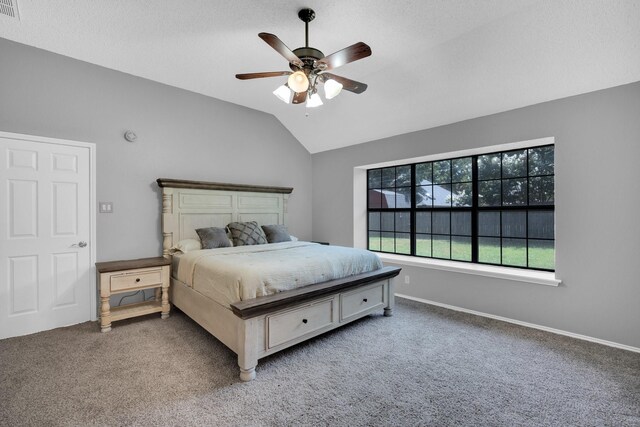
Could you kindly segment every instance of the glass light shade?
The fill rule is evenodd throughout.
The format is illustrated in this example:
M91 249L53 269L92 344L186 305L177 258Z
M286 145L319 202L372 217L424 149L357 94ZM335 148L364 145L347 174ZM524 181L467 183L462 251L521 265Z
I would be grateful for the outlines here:
M328 79L324 84L325 97L328 99L331 99L338 95L341 91L343 87L343 85L332 79Z
M309 85L309 81L307 77L303 71L297 71L289 76L288 81L288 85L290 89L297 93L304 92L308 89Z
M292 91L285 85L283 85L279 87L273 92L274 95L284 102L288 104L291 102L292 95Z
M320 97L317 93L313 93L307 100L306 105L307 108L312 108L317 107L321 105L323 105L323 103Z

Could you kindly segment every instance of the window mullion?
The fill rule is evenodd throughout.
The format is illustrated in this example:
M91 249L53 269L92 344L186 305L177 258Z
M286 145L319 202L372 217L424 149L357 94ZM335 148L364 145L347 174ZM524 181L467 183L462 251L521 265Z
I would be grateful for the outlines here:
M411 168L411 199L410 222L410 252L412 256L416 255L416 198L417 193L416 188L416 165L412 163Z
M452 158L449 161L449 175L450 179L449 180L450 192L451 198L450 196L449 217L449 259L453 259L453 247L452 243L453 239L452 232L453 226L452 221L453 217L452 213L453 209L453 190L454 186L453 181L454 181L453 174L453 162Z
M479 189L478 178L478 166L477 164L478 156L472 156L472 201L471 205L472 213L471 217L472 225L472 262L477 264L479 257L479 240L478 236L479 232L478 227L478 208L479 200L478 193Z
M527 209L525 209L525 262L526 268L529 268L529 212L528 208L530 205L530 197L529 190L531 182L530 170L529 161L529 156L530 150L525 150L526 156L526 174L527 178L526 193L526 203Z

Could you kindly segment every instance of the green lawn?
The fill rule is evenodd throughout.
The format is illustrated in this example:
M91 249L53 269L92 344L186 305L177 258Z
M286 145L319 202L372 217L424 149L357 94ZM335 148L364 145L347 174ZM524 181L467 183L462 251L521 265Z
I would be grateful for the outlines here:
M471 238L459 237L453 237L450 243L448 238L433 236L433 240L417 238L415 255L464 261L471 261ZM502 250L502 263L499 239L486 239L480 241L479 254L479 261L483 263L500 264L510 266L527 267L527 248L523 245L524 241L518 240L505 241ZM553 242L530 240L528 250L529 268L555 269L555 256ZM406 238L381 237L383 238L369 238L369 248L373 250L403 254L410 254L410 240Z

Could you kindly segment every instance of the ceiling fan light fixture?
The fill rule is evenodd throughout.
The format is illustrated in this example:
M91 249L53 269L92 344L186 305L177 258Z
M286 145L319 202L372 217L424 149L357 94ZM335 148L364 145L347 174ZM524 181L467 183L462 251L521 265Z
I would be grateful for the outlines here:
M309 96L306 102L306 107L309 108L314 108L323 105L323 103L318 93L314 93L310 96Z
M368 88L366 84L327 72L333 70L346 64L366 58L372 54L370 47L363 42L359 42L326 56L319 50L309 45L309 24L315 17L315 13L311 8L299 10L298 16L305 24L305 45L292 51L274 34L262 32L257 35L286 60L291 71L273 71L253 73L236 74L236 78L242 80L287 76L287 83L273 92L282 101L289 104L305 104L311 108L323 105L323 101L317 93L319 86L324 86L324 92L327 99L331 99L338 95L343 89L356 94L360 94ZM0 4L5 0L0 0Z
M335 80L331 79L329 79L324 83L324 87L325 95L326 99L331 99L338 95L341 91L343 87L344 86Z
M307 91L309 87L309 81L305 73L301 71L296 71L289 76L288 81L288 85L290 89L297 93L299 93Z
M290 104L291 102L292 95L292 91L285 85L281 85L275 90L273 92L274 95L285 103Z

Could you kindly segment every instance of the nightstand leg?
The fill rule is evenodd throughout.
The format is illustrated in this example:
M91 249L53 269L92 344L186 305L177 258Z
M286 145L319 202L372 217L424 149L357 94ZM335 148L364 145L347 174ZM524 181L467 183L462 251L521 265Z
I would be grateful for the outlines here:
M101 296L101 314L100 318L101 328L101 332L107 332L111 330L111 320L110 309L109 296Z
M162 289L162 307L161 318L164 319L168 318L170 309L168 293L168 287L164 286L160 289Z

